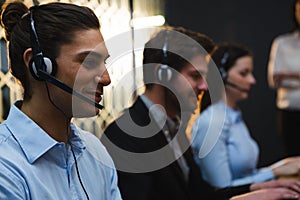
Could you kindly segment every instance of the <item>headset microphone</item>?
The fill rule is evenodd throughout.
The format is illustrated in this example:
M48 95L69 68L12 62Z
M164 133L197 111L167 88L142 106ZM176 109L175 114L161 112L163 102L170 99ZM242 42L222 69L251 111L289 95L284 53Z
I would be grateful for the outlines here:
M44 80L52 84L69 93L74 95L75 96L100 109L102 109L105 107L87 97L73 89L51 75L41 70L38 70L38 76Z
M241 87L233 83L226 80L224 83L229 86L231 86L231 87L236 89L242 92L248 92L248 90Z

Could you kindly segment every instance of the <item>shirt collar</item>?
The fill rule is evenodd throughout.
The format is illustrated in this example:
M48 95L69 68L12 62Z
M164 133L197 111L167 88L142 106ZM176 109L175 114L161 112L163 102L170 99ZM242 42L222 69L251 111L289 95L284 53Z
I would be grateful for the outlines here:
M29 162L32 163L36 161L40 157L56 145L60 143L52 138L32 120L26 115L17 107L22 101L17 101L11 108L9 114L7 118L7 125L11 132L13 136L17 141L24 152ZM72 133L71 143L76 147L83 148L85 147L78 134L78 131L76 131L76 127L72 123L71 127ZM24 127L27 127L25 131Z
M141 99L146 106L149 110L149 112L154 119L157 124L158 124L160 128L164 127L164 126L167 116L165 112L163 112L163 110L153 103L149 98L144 95L140 95Z
M165 125L165 122L168 121L170 123L174 123L166 114L163 110L163 109L153 103L149 98L144 95L140 95L141 99L146 106L149 110L149 112L154 119L155 121L159 126L159 127L163 129ZM180 119L177 115L176 117L178 122L180 122Z
M71 125L71 132L72 132L70 141L73 147L75 147L75 149L77 149L81 150L86 148L85 142L83 138L80 137L80 132L83 130L78 129L72 122Z

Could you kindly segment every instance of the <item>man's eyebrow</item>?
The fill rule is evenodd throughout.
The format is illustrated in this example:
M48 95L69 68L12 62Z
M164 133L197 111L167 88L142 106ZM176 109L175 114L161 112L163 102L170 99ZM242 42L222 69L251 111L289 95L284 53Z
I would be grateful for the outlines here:
M94 57L96 57L100 59L102 58L106 60L109 56L110 58L110 55L106 53L104 54L93 51L85 51L78 54L81 56L87 57L86 56L90 55Z
M195 74L206 75L208 72L205 70L200 69L200 70L195 69L189 72L192 74Z
M198 70L197 72L202 75L207 75L208 72L204 70Z

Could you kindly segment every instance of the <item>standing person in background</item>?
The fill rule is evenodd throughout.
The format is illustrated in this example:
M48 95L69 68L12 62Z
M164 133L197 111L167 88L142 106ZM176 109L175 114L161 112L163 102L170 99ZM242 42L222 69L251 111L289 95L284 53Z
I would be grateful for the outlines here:
M210 38L205 35L180 27L167 27L154 35L145 45L143 53L143 75L146 88L144 93L138 97L132 106L124 110L120 116L108 126L101 138L115 162L118 172L120 190L124 200L164 200L168 199L177 200L210 200L227 199L235 195L266 188L260 194L271 199L298 198L300 189L299 181L292 180L276 181L257 184L249 184L234 188L216 189L203 180L199 169L194 160L189 141L186 137L185 130L189 117L196 107L199 94L207 90L206 79L208 69L209 53L214 49L214 44ZM272 187L276 192L268 191ZM249 193L250 197L257 194ZM290 188L281 188L281 186Z
M281 35L275 38L272 44L268 67L268 81L270 87L276 89L276 103L278 110L278 130L283 140L284 148L288 156L300 155L300 144L299 146L300 136L299 128L300 120L300 49L300 33L299 35L300 27L299 25L300 21L300 0L296 0L293 6L294 28L292 32Z
M247 127L242 117L242 113L238 106L238 103L248 98L248 94L251 88L256 82L253 73L253 56L250 50L240 44L230 43L221 43L211 57L218 69L224 82L225 91L220 91L220 97L219 101L213 103L201 112L192 129L192 147L194 151L195 159L201 170L203 178L212 185L220 188L232 186L236 186L272 180L284 175L298 175L300 167L300 158L289 158L281 161L282 165L275 165L259 169L257 167L259 155L259 148L256 142L251 136Z
M105 61L109 55L102 36L98 19L90 8L66 3L51 3L29 8L19 1L6 3L2 8L1 19L1 24L4 28L9 51L9 63L11 72L23 88L23 99L14 103L7 118L0 126L0 199L23 200L37 200L41 199L54 200L87 199L96 200L116 200L121 198L117 183L117 175L112 160L98 138L92 134L82 130L71 122L72 117L90 117L99 114L99 104L104 86L110 85L110 78L105 65ZM76 92L77 96L71 94Z

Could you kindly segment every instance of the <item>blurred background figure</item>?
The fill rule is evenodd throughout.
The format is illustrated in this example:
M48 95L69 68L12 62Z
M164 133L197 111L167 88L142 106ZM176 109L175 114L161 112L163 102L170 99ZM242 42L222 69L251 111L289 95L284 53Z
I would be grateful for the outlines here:
M250 50L240 44L230 43L222 43L212 55L212 59L216 65L221 75L224 84L225 90L218 89L219 101L214 102L204 110L203 110L193 126L192 135L192 146L195 153L195 159L201 170L204 179L214 186L219 187L237 186L240 185L271 180L283 175L294 175L298 173L299 163L296 157L283 160L271 166L259 169L257 169L257 165L259 156L259 148L256 142L251 136L247 127L242 117L242 112L239 108L238 103L248 98L248 94L251 88L256 82L256 80L253 75L253 56ZM210 75L208 79L209 90L215 86L210 87Z
M300 144L299 146L300 136L299 128L300 120L300 49L299 25L300 19L300 0L295 0L293 7L293 17L294 27L292 32L281 35L275 38L272 44L268 66L268 78L269 86L276 89L276 105L278 109L278 130L283 139L285 152L288 156L300 154Z

